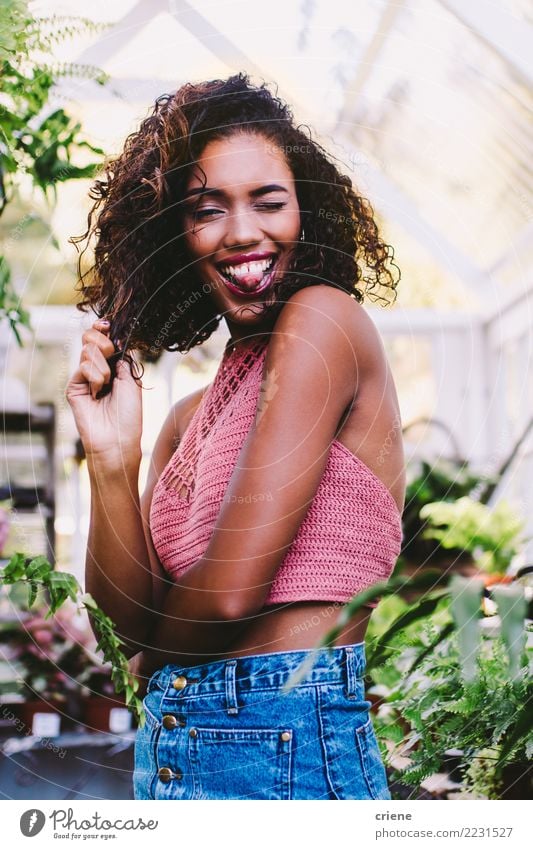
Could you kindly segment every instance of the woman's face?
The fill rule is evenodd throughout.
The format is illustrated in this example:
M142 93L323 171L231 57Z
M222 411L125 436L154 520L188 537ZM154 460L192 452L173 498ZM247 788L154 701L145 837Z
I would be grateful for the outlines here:
M292 173L280 148L260 134L238 133L230 137L209 142L197 161L206 176L205 189L201 171L195 166L186 185L184 211L184 227L187 247L197 276L206 292L206 284L219 313L223 315L234 339L249 334L251 327L260 327L261 317L257 305L272 302L270 296L275 272L283 272L300 233L300 212Z

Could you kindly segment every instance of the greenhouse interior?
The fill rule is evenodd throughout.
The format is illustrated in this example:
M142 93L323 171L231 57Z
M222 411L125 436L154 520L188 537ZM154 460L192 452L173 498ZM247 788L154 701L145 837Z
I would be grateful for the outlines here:
M372 615L365 640L367 697L393 800L526 799L532 798L531 627L533 592L533 50L533 5L530 1L366 0L358 4L312 0L258 2L198 0L151 0L6 2L1 5L0 47L4 81L1 94L0 341L3 422L0 493L0 794L3 799L131 799L135 733L142 709L125 656L94 637L84 583L91 496L86 456L64 391L81 357L82 335L96 317L78 309L78 252L70 239L86 229L91 184L106 158L115 156L160 95L174 92L187 81L220 80L241 72L274 88L371 205L401 274L393 304L363 303L382 339L398 395L407 474L402 549L389 584ZM223 322L207 341L185 353L167 350L144 362L141 490L145 485L154 442L173 403L213 381L229 334Z

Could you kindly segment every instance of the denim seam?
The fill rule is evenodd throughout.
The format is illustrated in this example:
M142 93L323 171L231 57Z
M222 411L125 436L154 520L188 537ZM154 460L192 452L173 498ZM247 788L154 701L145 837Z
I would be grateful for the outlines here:
M316 709L320 734L320 743L323 755L323 761L326 775L330 790L337 799L338 797L335 791L328 764L328 759L326 747L324 739L324 729L320 698L320 691L317 687L316 692Z
M292 796L292 779L293 757L293 744L294 732L293 732L288 742L287 752L283 752L282 757L287 757L287 767L286 771L287 779L287 799L290 800Z
M372 722L370 717L367 722L360 727L355 729L355 735L357 743L357 748L360 760L363 775L372 798L376 800L380 798L369 769L367 756L368 734L372 727Z
M150 747L152 751L154 764L154 773L151 780L148 794L151 800L155 800L155 788L158 775L159 766L158 753L158 742L161 732L162 724L158 722L158 726L153 731L150 741Z
M167 703L171 702L173 707L194 700L219 696L223 699L227 692L223 689L217 689L219 690L200 693L191 693L187 695L179 696L175 696L170 693L164 696L162 702ZM297 685L294 689L298 692L302 692L308 689L313 689L321 688L325 686L344 686L342 681L329 682L327 681L321 681L302 685ZM280 686L269 687L265 688L252 687L246 690L238 689L238 694L241 695L270 692L278 693L281 698L284 694L279 693Z

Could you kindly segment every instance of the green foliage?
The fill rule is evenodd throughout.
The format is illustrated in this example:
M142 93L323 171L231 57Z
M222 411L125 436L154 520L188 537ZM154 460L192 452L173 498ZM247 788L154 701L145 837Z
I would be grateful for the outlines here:
M504 572L519 549L521 542L520 536L525 524L506 501L502 500L492 509L464 495L453 503L437 502L425 504L420 511L420 519L429 520L429 525L424 531L423 536L427 539L436 539L446 549L460 549L474 555L479 566L487 572Z
M19 331L20 326L30 327L30 317L28 312L23 308L17 295L12 286L10 269L4 257L0 253L0 325L3 320L7 320L16 339L18 344L22 346L22 342Z
M509 761L526 761L533 753L533 689L526 654L522 655L519 675L511 681L509 658L502 640L482 638L480 654L476 657L476 676L471 680L465 680L456 633L439 642L426 657L419 661L415 668L400 677L387 699L387 709L376 718L376 727L380 738L391 740L395 745L395 752L408 756L411 762L406 769L396 772L396 778L408 785L417 785L425 778L441 769L446 750L453 748L463 750L465 766L469 764L488 749L493 751L493 778L496 786L500 780L503 767ZM409 659L405 651L394 661L404 669ZM428 623L423 639L431 641L435 633Z
M461 553L460 549L448 552L436 541L424 536L424 531L428 525L428 521L421 518L420 511L426 504L436 502L453 502L457 499L470 493L480 482L482 478L472 473L466 461L456 462L441 459L436 463L421 461L416 474L408 483L406 488L405 507L402 518L404 544L399 562L400 567L402 559L417 563L435 563L444 557Z
M0 214L14 195L23 175L28 175L33 184L49 199L54 199L57 183L72 179L92 177L100 166L103 150L90 144L81 134L81 126L61 108L46 114L46 109L55 81L66 75L90 78L103 85L108 77L101 71L91 66L53 62L53 48L59 41L80 33L100 31L103 27L83 18L35 18L29 12L27 3L22 0L0 0L0 73L2 80L2 92L0 102ZM0 256L0 321L7 318L19 345L23 344L18 329L22 326L29 327L29 315L23 308L13 287L5 258ZM97 155L97 159L78 166L73 160L81 150Z
M55 571L45 557L41 556L31 559L20 553L15 553L0 574L0 587L24 584L28 587L28 607L31 608L35 601L39 589L45 590L49 597L47 618L55 614L68 598L79 603L89 614L98 638L97 650L102 651L104 661L111 664L112 671L111 677L117 693L123 693L127 704L136 716L140 726L144 724L145 717L142 702L136 695L139 686L138 681L129 670L128 661L121 649L123 643L116 634L112 620L100 609L90 594L83 594L76 578L68 573Z

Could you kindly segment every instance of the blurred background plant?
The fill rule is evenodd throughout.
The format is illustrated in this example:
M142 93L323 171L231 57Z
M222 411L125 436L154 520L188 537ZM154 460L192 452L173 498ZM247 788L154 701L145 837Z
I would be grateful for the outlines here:
M454 751L463 792L471 792L489 798L531 798L532 785L533 725L532 717L533 689L531 678L532 648L520 650L518 661L503 638L482 635L478 651L468 658L475 668L473 677L466 677L457 630L442 638L442 631L432 620L422 623L418 639L410 646L396 647L381 670L371 666L372 679L382 681L381 692L385 696L375 717L375 725L386 759L392 766L392 778L415 788L431 775L444 771L448 753ZM480 773L478 760L484 761L485 769ZM521 627L525 637L526 631L522 620ZM516 672L509 674L516 662Z
M48 199L54 199L57 182L92 177L101 164L104 151L84 138L80 124L62 108L50 108L52 90L61 77L74 76L91 79L103 86L109 77L101 70L88 64L58 63L54 61L54 46L63 40L85 32L99 32L107 26L79 17L36 17L29 12L27 0L0 0L0 75L2 79L2 91L0 95L0 216L15 197L22 182L28 180ZM2 250L0 254L0 324L7 322L21 346L20 326L30 326L29 316L12 284L10 268ZM36 217L33 213L23 217L12 230L10 238L15 240Z
M420 510L419 515L422 520L428 520L428 524L423 533L424 539L437 539L443 548L469 553L474 559L478 568L490 574L504 575L509 566L525 541L521 535L526 523L516 515L516 508L502 498L493 509L467 496L462 496L452 503L442 501L427 503Z
M488 576L504 575L512 560L530 537L522 536L526 521L518 518L516 510L505 499L499 499L494 507L490 504L505 475L516 461L533 428L533 418L531 416L495 470L491 472L475 472L467 460L459 456L430 460L422 458L409 463L404 512L402 516L403 543L394 574L415 575L420 569L436 567L470 575L483 571L487 573L487 584L492 580ZM410 430L406 425L404 434Z
M8 588L3 598L9 605L0 611L0 639L2 663L0 667L0 695L26 701L37 698L68 703L69 715L80 715L75 704L92 694L103 695L114 693L121 694L124 704L130 708L140 723L145 722L142 702L137 697L138 682L129 670L127 659L122 651L122 642L116 634L113 623L100 609L89 594L83 593L76 579L68 573L54 570L45 557L27 558L21 553L16 553L0 573L0 590ZM90 617L97 641L95 646L86 614Z
M530 798L532 787L531 756L533 752L533 691L531 675L531 645L527 645L531 624L527 617L527 598L533 591L527 580L487 587L483 579L453 575L444 591L437 589L423 595L412 605L405 604L400 595L385 599L378 608L379 616L371 622L368 637L367 686L373 707L376 732L393 781L416 789L431 775L446 771L450 753L454 754L461 792L492 798ZM478 765L480 758L487 764L481 772Z
M63 702L72 701L72 695L79 692L79 678L86 668L89 659L86 650L91 641L90 634L77 624L75 606L71 604L67 609L63 609L50 619L45 619L46 607L40 604L36 610L28 615L21 615L19 619L3 620L0 624L0 642L2 646L2 662L3 672L0 682L0 694L3 700L10 699L29 701L38 697L46 701Z
M424 459L409 463L409 478L406 489L405 506L402 517L403 535L404 539L401 556L397 566L397 571L405 570L410 566L417 568L425 565L430 566L449 563L463 558L464 552L461 548L445 548L439 541L424 534L430 523L429 518L422 518L421 509L430 503L453 503L458 499L469 494L482 481L482 475L474 474L465 460L440 459L431 463Z

